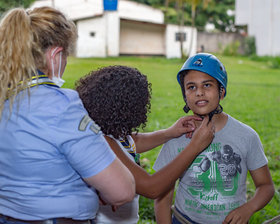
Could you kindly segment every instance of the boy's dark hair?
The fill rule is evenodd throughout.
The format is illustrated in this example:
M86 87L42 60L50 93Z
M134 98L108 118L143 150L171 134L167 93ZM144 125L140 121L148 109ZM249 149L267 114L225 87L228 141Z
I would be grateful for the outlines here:
M76 83L76 88L83 103L90 116L101 128L104 134L111 135L115 138L124 138L129 135L134 131L138 132L139 127L145 128L147 120L147 115L150 111L151 105L150 106L151 92L151 84L147 82L147 77L139 72L137 69L124 66L109 66L91 72Z

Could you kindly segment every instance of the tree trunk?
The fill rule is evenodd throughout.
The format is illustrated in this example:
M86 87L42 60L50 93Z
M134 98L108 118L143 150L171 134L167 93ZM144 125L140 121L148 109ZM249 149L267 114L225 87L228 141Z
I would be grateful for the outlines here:
M184 29L183 31L184 23L184 5L182 1L181 3L181 15L179 28L180 44L181 59L183 59L185 57L184 48L183 50L184 35L183 36L184 32L183 33Z
M192 17L191 15L192 19L191 31L190 40L189 51L187 57L189 57L191 53L193 46L193 38L194 34L195 22L195 12L196 6L192 5Z

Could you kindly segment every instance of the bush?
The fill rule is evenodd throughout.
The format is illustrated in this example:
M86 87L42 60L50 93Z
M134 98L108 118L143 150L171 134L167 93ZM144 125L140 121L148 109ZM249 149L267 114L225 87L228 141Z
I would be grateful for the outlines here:
M270 60L268 60L268 66L271 68L275 69L279 69L280 67L280 57L275 57Z
M142 196L140 196L139 205L139 216L140 216L142 221L146 220L145 221L145 223L148 223L148 221L153 222L154 222L155 218L154 211L154 201L151 199L146 198Z
M251 60L261 62L266 62L268 67L274 69L279 69L280 67L280 57L278 56L279 57L265 56L258 56L254 54L255 55L251 55L250 58Z
M280 196L279 192L276 191L273 199L261 210L257 212L251 217L250 222L251 223L262 223L265 221L271 220L279 215L280 215L279 211L280 207ZM277 224L275 222L271 222L273 223ZM280 222L276 222L278 223Z
M228 56L237 56L238 54L238 50L240 46L240 42L239 41L235 41L231 43L225 46L226 47L222 50L222 54Z
M245 44L244 49L245 55L249 56L250 55L255 55L256 53L255 37L251 37L253 36L250 37L246 37L245 40Z

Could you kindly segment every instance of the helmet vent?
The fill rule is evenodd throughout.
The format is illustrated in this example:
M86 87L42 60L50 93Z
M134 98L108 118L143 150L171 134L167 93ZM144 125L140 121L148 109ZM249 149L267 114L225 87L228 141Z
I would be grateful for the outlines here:
M194 65L202 67L203 65L202 59L200 58L196 60L193 64Z

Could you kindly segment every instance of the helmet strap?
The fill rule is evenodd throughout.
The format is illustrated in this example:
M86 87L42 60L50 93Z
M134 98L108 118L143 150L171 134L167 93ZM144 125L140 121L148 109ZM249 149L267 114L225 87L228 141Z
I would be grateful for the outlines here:
M219 104L217 108L209 113L208 115L209 117L209 122L210 122L215 114L219 114L223 112L223 107ZM186 104L183 108L184 112L187 113L191 110L190 109L187 104L186 102ZM202 118L204 117L202 115L198 115Z
M208 114L209 116L209 121L211 121L211 120L214 115L215 114L219 114L223 112L223 107L219 104L217 108Z
M190 109L187 104L186 102L186 104L183 108L184 112L187 113L191 110Z

